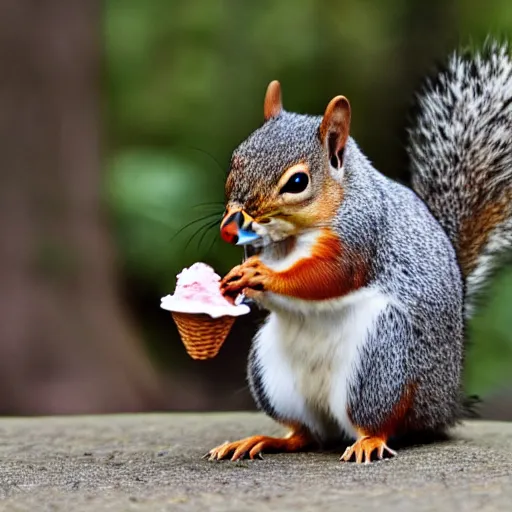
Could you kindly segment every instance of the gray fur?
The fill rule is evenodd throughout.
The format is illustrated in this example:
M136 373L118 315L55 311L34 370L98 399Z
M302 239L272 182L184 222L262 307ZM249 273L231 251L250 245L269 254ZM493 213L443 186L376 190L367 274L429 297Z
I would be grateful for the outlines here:
M243 204L248 213L252 214L258 205L261 195L266 196L271 189L276 185L284 170L301 161L307 162L312 170L320 170L323 166L323 150L318 134L321 118L316 116L308 116L282 111L278 118L272 118L249 136L233 153L231 174L228 178L229 200ZM315 181L313 176L313 186Z
M463 284L454 249L444 231L420 199L410 190L384 177L373 168L352 140L346 152L345 200L337 220L337 228L343 239L356 252L366 251L370 257L372 279L369 285L375 285L394 299L394 303L382 314L369 338L358 374L350 389L350 406L352 418L357 425L369 428L378 427L399 401L407 385L417 385L414 406L408 418L410 428L421 430L438 430L450 426L462 416L461 378L464 336L463 309Z
M460 225L471 221L485 205L506 204L505 219L495 226L479 254L475 267L466 278L467 291L466 302L466 313L468 317L473 313L475 299L488 282L490 275L500 260L512 247L512 213L510 200L512 193L512 63L509 46L489 42L481 53L472 56L455 53L449 60L447 65L433 80L429 80L417 100L418 106L415 122L410 131L409 153L412 167L413 187L424 200L448 234L460 254Z

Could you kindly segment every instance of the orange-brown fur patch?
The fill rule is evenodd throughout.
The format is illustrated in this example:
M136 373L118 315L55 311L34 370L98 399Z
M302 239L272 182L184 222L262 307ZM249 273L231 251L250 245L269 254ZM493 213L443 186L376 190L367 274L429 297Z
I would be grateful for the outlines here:
M279 294L306 300L323 300L341 297L366 285L368 274L366 262L361 258L345 254L345 250L339 238L329 229L325 228L316 244L313 248L311 256L300 260L287 270L279 272L273 272L268 278L264 289Z
M345 145L349 135L351 116L351 109L350 104L346 97L342 96L337 96L331 100L326 108L320 128L320 136L323 143L325 144L330 132L336 134L336 146L329 149L336 153L342 149Z
M344 198L344 192L341 184L328 174L323 181L322 189L314 201L300 208L300 210L293 214L293 220L298 227L306 228L324 224L330 224L336 215Z
M392 436L399 434L407 429L410 420L407 416L413 405L417 387L417 383L411 383L406 385L401 397L383 423L379 425L367 426L356 426L356 430L361 437L365 436L376 437L386 441ZM351 422L353 422L351 413L349 409L348 414Z
M253 184L251 195L244 204L236 204L230 201L227 203L228 208L233 207L242 208L258 222L265 218L280 217L294 224L297 229L297 233L306 228L330 224L335 216L343 200L343 187L326 171L321 177L321 185L314 198L297 204L287 204L279 194L281 183L272 188L264 186L257 181ZM231 163L231 170L227 178L225 187L226 197L229 199L234 188L234 179L246 179L238 171L243 168L243 163L240 158L234 157ZM306 162L297 162L285 171L284 176L289 169L305 166L305 171L310 174ZM310 177L313 181L318 178Z
M266 121L270 119L279 115L282 110L281 89L279 81L274 80L268 85L264 101L264 118Z
M344 197L343 187L330 174L326 173L323 177L321 186L313 200L307 200L303 203L295 204L282 204L280 199L271 194L267 196L259 195L252 201L248 209L258 223L263 218L273 216L273 212L280 212L275 215L278 218L281 214L283 219L292 222L296 227L297 234L304 229L331 224L339 209ZM297 167L301 165L306 165L303 161L291 167ZM315 180L314 174L311 179Z
M460 230L460 236L458 246L458 255L462 271L465 276L469 275L475 268L478 257L488 240L489 236L493 229L507 218L510 214L510 205L512 201L512 194L510 192L498 200L484 205L480 210L470 217L463 220Z

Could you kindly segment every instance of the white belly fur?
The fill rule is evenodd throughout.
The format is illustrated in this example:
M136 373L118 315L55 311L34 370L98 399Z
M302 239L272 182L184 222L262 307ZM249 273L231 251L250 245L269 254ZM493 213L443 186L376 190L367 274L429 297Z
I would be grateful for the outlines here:
M349 385L359 364L360 351L378 316L389 303L389 298L376 288L364 288L339 299L315 303L278 296L268 297L268 307L273 311L255 338L257 357L260 363L263 388L272 406L285 418L306 425L321 438L332 437L332 422L339 428L339 434L343 433L356 438L356 432L348 417L347 410Z

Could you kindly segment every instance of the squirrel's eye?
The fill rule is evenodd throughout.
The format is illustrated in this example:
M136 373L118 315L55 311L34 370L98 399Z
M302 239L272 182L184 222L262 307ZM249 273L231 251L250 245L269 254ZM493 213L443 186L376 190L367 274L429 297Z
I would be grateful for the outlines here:
M298 172L300 173L293 174L285 185L281 188L280 192L281 194L286 193L299 193L304 191L307 187L309 183L309 178L307 174L303 172Z

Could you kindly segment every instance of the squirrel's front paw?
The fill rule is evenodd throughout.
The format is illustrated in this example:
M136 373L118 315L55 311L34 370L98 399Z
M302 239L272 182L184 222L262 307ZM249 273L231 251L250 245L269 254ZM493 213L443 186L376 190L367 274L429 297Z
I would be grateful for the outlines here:
M223 278L220 285L223 295L235 296L243 292L248 298L255 298L256 295L266 290L272 271L261 262L258 257L251 257L242 264L235 267Z

